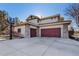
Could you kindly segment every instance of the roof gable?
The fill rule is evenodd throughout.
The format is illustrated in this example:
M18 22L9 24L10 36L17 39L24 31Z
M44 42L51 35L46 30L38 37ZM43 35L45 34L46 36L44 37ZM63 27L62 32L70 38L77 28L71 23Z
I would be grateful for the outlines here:
M41 19L39 17L34 15L29 15L31 16L27 17L26 21L32 20L35 19Z

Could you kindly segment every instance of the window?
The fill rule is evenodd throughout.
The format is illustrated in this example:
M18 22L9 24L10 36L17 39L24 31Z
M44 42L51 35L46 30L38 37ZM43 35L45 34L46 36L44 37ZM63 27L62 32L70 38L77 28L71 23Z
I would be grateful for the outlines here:
M21 33L21 28L19 28L18 31L18 33Z

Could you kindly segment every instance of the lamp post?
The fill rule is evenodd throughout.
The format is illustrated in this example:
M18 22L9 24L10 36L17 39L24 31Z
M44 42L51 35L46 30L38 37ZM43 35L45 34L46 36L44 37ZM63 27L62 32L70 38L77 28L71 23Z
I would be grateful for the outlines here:
M12 40L12 30L13 32L12 28L14 23L14 18L9 17L8 21L10 28L10 35L9 39Z

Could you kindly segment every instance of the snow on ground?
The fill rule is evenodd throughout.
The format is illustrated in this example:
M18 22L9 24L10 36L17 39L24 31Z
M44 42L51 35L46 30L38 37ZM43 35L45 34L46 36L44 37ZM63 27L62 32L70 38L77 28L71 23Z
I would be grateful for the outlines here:
M56 38L42 37L33 37L35 38L30 38L16 39L12 40L0 41L0 55L5 56L79 56L79 42L77 41L72 40L70 39Z

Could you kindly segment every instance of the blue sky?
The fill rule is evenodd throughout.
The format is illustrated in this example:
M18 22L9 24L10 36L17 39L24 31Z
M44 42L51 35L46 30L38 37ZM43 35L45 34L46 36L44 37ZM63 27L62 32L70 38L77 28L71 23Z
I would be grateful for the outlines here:
M53 15L58 14L64 15L65 8L68 7L68 4L66 4L62 3L64 4L59 3L61 4L57 3L58 4L54 3L48 3L50 4L42 3L44 4L40 3L34 3L36 4L32 3L27 3L25 4L23 3L24 4L18 3L17 4L13 3L15 4L9 3L5 4L0 4L0 9L2 10L6 10L9 14L11 17L16 17L16 16L20 18L22 20L23 20L28 17L28 16L32 14L32 15L36 15L39 16L37 15L45 16L49 16ZM66 16L65 15L65 17L66 17Z
M26 4L22 3L12 3L14 4L10 3L6 3L2 4L4 3L0 4L0 10L6 10L8 12L11 17L16 17L16 16L20 18L20 20L24 20L30 15L35 15L40 16L38 15L45 16L49 16L59 14L65 17L67 19L68 18L70 18L64 15L65 13L65 8L66 8L70 5L66 3L24 3ZM77 24L73 24L74 27L77 27L75 25Z

